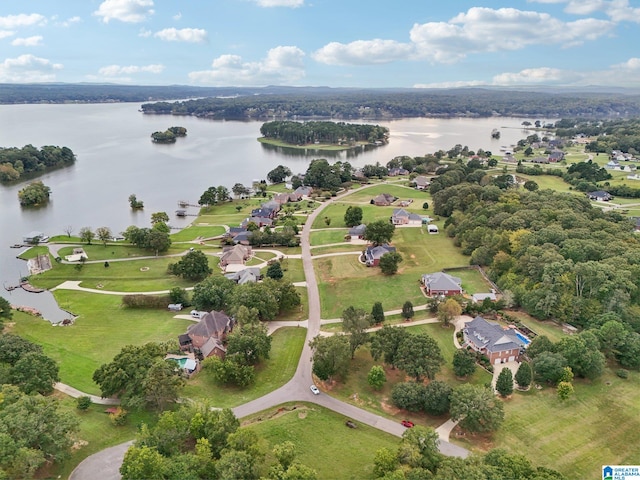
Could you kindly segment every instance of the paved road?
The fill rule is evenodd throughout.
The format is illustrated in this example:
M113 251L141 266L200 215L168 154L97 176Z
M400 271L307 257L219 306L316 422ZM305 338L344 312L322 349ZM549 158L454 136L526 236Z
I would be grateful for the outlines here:
M337 201L352 192L348 192L324 203L309 216L301 232L302 261L307 285L309 309L309 318L307 322L307 336L295 374L289 382L275 391L233 409L234 414L240 418L292 401L304 401L317 404L342 414L351 419L400 437L406 431L399 422L382 417L322 393L315 395L308 389L313 382L311 358L312 352L308 344L311 339L320 334L321 320L321 312L320 297L311 254L310 241L311 225L323 209L333 201ZM70 480L96 480L96 472L100 472L99 479L115 480L120 478L118 471L130 442L97 453L84 460L71 475ZM450 427L442 427L443 436L439 441L439 450L446 455L466 458L469 454L468 450L448 442ZM107 462L104 457L109 457Z

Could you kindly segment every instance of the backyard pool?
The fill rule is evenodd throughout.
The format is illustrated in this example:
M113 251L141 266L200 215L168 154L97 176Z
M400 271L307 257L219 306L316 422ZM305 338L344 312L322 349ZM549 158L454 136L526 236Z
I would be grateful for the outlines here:
M524 344L528 346L530 343L532 341L521 333L516 331L516 335Z

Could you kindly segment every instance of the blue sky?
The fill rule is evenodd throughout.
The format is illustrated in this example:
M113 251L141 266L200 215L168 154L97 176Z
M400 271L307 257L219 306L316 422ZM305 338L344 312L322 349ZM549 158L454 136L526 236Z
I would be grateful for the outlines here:
M89 82L157 85L246 86L279 85L349 87L445 87L491 85L500 86L576 86L595 85L640 88L640 0L541 0L483 1L401 0L397 1L309 0L38 0L6 1L0 2L0 82Z

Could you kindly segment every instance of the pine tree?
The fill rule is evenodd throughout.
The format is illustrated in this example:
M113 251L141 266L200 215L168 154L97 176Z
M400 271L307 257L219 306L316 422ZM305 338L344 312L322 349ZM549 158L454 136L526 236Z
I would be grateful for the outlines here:
M532 372L531 365L527 362L521 363L515 376L515 380L520 388L526 389L530 386L532 379Z
M385 316L382 304L381 302L375 302L372 309L371 314L371 316L373 324L381 324L385 321Z
M503 368L498 377L496 383L496 389L502 397L507 397L513 393L513 374L509 368Z

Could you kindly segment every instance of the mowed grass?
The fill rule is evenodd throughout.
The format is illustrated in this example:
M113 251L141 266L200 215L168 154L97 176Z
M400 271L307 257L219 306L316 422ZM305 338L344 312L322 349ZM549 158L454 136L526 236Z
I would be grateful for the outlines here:
M224 234L226 230L223 226L219 225L212 226L190 225L175 233L171 234L171 238L172 242L186 242L214 237Z
M276 330L272 336L272 345L270 358L256 367L256 380L254 384L247 388L219 385L213 381L206 371L202 371L190 379L182 392L182 396L196 400L209 401L216 407L234 407L255 399L272 391L283 385L293 377L303 348L307 330L299 327L287 327Z
M453 270L446 272L451 275L460 278L462 281L462 286L466 294L472 295L478 293L488 293L492 287L482 276L476 269L462 269L458 270Z
M403 259L398 273L390 276L383 275L378 267L367 267L359 262L356 255L335 256L317 259L314 263L321 297L322 318L337 318L350 305L369 311L374 301L381 301L387 310L401 308L406 299L418 306L427 302L420 289L419 281L422 274L440 271L443 268L468 265L468 257L461 254L459 249L455 247L450 239L443 234L433 235L426 234L422 228L403 228L396 230L393 241ZM314 250L314 254L320 253Z
M376 195L387 193L395 196L400 200L414 199L414 204L421 200L419 203L420 207L424 201L430 199L429 192L414 189L409 187L388 183L384 183L364 189L359 189L354 191L347 197L343 198L343 201L355 203L369 203Z
M285 258L281 260L281 267L283 271L284 275L283 279L284 281L293 283L305 281L305 276L301 259L293 259ZM263 274L266 274L266 267L263 272Z
M55 296L61 307L71 311L78 316L74 324L69 326L52 326L48 321L18 312L14 312L13 324L8 330L44 347L44 352L59 363L61 381L88 393L100 395L100 390L92 379L93 372L104 363L110 362L123 346L131 344L140 345L150 342L159 342L177 339L178 335L184 333L191 321L173 318L173 313L161 310L128 309L121 306L121 297L112 295L102 295L73 291L56 291Z
M607 370L604 376L592 383L579 380L574 382L575 394L563 403L558 398L554 388L545 388L540 391L533 389L526 393L517 393L509 400L505 401L505 422L493 437L493 447L504 448L513 453L524 453L535 463L542 463L558 470L569 478L601 479L601 466L609 464L638 464L638 431L640 427L640 398L637 394L640 387L640 375L636 372L630 372L629 379L622 380Z
M306 287L295 287L296 291L299 293L301 301L301 305L291 310L283 312L275 318L280 321L300 321L307 320L309 316L308 305L308 295Z
M381 220L389 221L395 209L399 208L403 208L408 211L422 215L433 216L432 210L426 210L422 209L423 200L415 201L408 207L400 207L396 205L388 206L378 206L367 204L357 205L362 208L363 214L362 223L368 224L374 221ZM342 201L334 203L325 208L315 220L312 227L315 229L338 228L348 228L344 222L344 216L346 211L349 206L355 206L349 202L350 196ZM330 218L330 225L326 224L325 218Z
M52 288L68 280L80 281L82 287L91 288L99 288L106 291L139 292L144 292L166 290L176 287L191 287L195 283L167 273L168 264L180 262L181 256L173 257L159 257L122 261L110 261L107 268L103 263L67 264L57 264L53 261L53 269L31 278L33 284L41 287ZM207 255L210 268L216 270L219 260L218 256Z
M256 432L259 437L267 440L269 451L274 445L289 441L296 445L296 460L316 470L318 478L335 480L348 479L373 479L373 461L375 453L379 448L386 448L395 452L400 442L399 438L363 424L358 424L358 428L352 429L345 426L346 417L317 405L299 403L282 406L286 409L277 414L277 409L262 412L242 422L246 427ZM274 459L270 452L263 464L267 465L273 463ZM295 406L295 410L290 409Z
M317 246L345 242L345 236L349 233L346 225L345 228L329 229L324 229L319 231L315 231L311 232L310 237L310 246Z
M74 248L82 248L88 256L87 261L122 259L153 256L154 252L147 250L141 249L135 246L119 243L118 244L108 243L105 247L103 244L95 243L88 245L80 242L73 246L59 248L58 254L64 261L64 257L73 253ZM163 253L163 255L184 252L188 247L181 245L173 245L168 252Z

